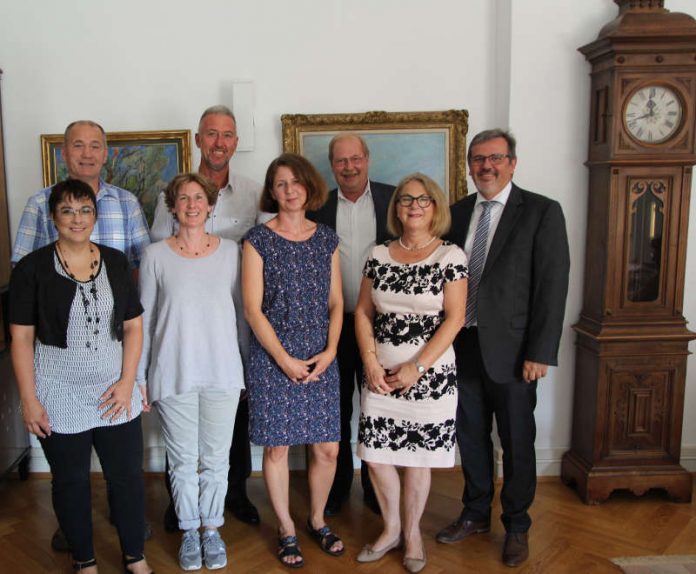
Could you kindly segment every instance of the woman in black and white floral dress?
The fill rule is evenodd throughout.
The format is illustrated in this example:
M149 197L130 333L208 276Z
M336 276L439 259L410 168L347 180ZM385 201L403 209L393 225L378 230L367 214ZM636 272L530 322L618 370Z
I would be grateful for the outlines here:
M363 562L378 560L388 551L405 543L404 566L415 573L425 567L425 555L419 524L429 492L431 467L453 467L457 397L455 355L451 344L465 319L467 263L465 253L457 246L439 239L450 227L448 200L435 182L422 173L405 177L395 191L388 210L388 226L398 240L376 246L366 263L356 315L356 332L365 370L360 416L358 454L368 464L384 520L384 529L375 542L364 547L357 560ZM400 481L396 467L404 467L404 502L403 533L400 513Z

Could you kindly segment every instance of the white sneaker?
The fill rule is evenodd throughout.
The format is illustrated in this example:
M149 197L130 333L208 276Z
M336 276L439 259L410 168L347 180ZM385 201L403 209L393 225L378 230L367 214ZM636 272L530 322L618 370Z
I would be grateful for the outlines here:
M226 548L225 544L221 538L218 530L206 529L201 536L203 552L203 558L207 569L213 570L225 567L227 563Z
M198 570L202 568L202 559L200 538L198 530L192 529L184 532L182 536L182 540L179 552L179 564L181 569L188 571Z

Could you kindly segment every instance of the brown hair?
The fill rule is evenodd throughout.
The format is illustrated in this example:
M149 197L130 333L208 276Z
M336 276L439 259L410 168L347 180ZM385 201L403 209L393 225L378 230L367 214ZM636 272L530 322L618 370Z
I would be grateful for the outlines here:
M306 189L307 199L304 207L308 211L314 211L318 209L325 203L328 193L326 184L316 168L306 159L299 155L291 153L284 153L272 161L267 170L260 202L260 210L265 212L278 213L278 204L272 195L273 185L277 171L281 167L289 168L302 186Z
M397 215L397 200L400 196L403 189L407 184L415 181L421 184L434 203L434 213L431 225L430 231L434 236L441 237L449 230L451 223L451 216L448 202L444 193L436 182L426 175L422 173L414 173L403 178L399 183L391 197L387 213L387 227L389 232L396 237L401 236L403 232L403 226Z
M164 192L165 196L165 203L168 209L174 209L177 195L182 186L187 183L196 183L204 190L209 206L215 205L219 191L211 180L206 177L193 172L176 175L169 183Z

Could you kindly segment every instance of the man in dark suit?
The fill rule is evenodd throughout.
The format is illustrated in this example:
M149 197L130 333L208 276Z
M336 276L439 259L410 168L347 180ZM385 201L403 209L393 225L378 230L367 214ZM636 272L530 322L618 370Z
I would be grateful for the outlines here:
M330 191L328 200L320 210L308 214L309 218L327 225L336 231L339 238L339 249L343 288L345 314L337 354L340 379L341 437L335 478L328 499L325 512L329 516L337 514L349 496L353 478L353 456L351 442L351 422L353 410L353 395L357 378L358 389L362 379L363 368L355 337L353 312L357 301L363 266L372 246L391 238L386 230L387 208L395 187L368 180L370 151L362 137L354 134L339 134L329 143L329 159L338 187ZM365 463L360 470L365 502L373 511L380 512Z
M466 325L455 341L458 377L457 437L465 480L463 499L464 509L456 521L437 534L437 541L451 544L473 534L490 531L491 500L494 494L492 424L494 414L503 451L502 520L506 533L502 557L504 564L515 567L528 558L527 532L531 524L528 510L533 501L536 485L536 465L534 445L536 430L534 415L537 380L545 376L549 365L556 365L568 286L569 252L563 212L557 202L517 187L511 180L517 163L515 139L503 130L488 130L474 136L467 156L470 172L478 191L452 206L452 231L449 238L464 248L469 260L469 282Z

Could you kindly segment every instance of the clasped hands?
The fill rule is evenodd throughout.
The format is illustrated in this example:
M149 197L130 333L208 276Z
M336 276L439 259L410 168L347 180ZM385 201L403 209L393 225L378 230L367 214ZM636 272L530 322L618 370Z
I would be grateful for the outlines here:
M282 370L291 381L297 383L310 383L318 380L321 374L325 372L335 358L336 352L327 349L305 360L300 359L287 355L279 364Z
M400 394L408 392L412 386L416 384L420 376L416 365L412 362L404 363L396 367L386 370L374 359L369 365L365 365L365 372L367 379L367 386L370 391L379 394L386 395L396 391Z

